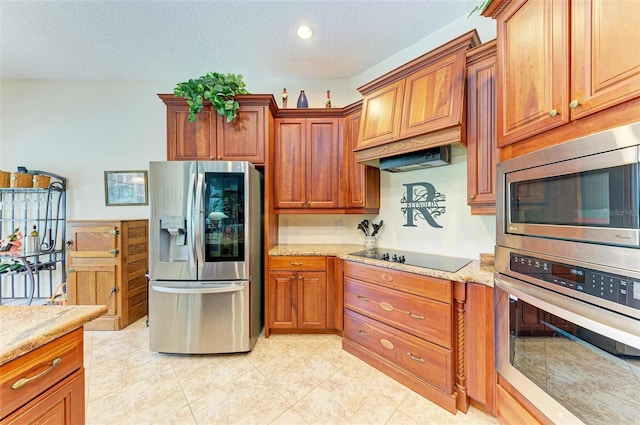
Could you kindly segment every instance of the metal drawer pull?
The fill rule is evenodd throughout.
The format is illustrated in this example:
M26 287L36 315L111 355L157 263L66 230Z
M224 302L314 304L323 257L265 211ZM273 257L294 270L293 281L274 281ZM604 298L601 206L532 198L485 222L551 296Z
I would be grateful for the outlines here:
M115 250L110 250L109 253L113 255L117 255L119 254L119 250L117 249L113 249Z
M358 330L358 332L359 334L364 336L368 337L372 336L370 334L362 330Z
M368 302L371 300L368 297L360 295L357 295L357 298L364 301Z
M408 310L407 314L409 317L421 320L425 320L425 317L422 315L415 314L409 311Z
M42 372L37 375L30 378L22 378L16 381L11 387L13 390L17 390L26 384L32 381L40 378L44 376L50 372L62 361L62 357L57 357L59 358L54 359L51 364L49 368Z
M290 262L290 265L297 266L301 266L305 263L303 262Z
M410 352L405 353L413 360L424 363L426 361L423 358L415 356Z

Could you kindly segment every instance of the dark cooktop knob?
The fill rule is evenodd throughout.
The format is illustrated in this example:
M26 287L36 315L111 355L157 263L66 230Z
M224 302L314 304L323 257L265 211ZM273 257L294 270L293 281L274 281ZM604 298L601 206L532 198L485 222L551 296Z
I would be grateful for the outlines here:
M396 254L394 254L392 258L392 259L394 262L398 262L398 258Z
M404 265L405 261L405 257L403 254L400 258L400 263L403 263Z

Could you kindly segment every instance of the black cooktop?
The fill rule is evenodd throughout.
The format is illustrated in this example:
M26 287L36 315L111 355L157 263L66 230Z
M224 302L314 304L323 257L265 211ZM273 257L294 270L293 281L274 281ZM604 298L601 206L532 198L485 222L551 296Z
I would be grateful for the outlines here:
M444 256L432 254L381 248L371 250L360 251L349 254L355 256L368 258L405 264L453 273L456 272L471 262L472 260L464 258Z

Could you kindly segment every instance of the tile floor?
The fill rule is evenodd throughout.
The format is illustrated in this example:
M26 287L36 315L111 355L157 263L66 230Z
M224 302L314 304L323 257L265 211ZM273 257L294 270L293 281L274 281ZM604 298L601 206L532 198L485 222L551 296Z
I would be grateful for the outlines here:
M87 424L131 425L158 424L192 425L217 424L388 424L476 424L481 425L498 424L497 420L472 407L467 414L451 414L341 349L341 338L335 335L273 335L267 339L261 337L251 353L213 356L187 356L167 355L150 352L145 318L120 331L85 331L85 348Z

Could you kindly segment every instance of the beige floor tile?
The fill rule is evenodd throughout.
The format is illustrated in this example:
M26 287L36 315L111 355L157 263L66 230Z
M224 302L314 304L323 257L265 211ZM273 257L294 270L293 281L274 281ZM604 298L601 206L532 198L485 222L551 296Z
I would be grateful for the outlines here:
M276 419L290 407L283 397L269 384L264 376L254 370L227 384L215 391L191 403L191 407L198 424L268 424Z
M89 402L87 406L87 425L138 425L151 424L187 406L187 401L183 393L172 369L168 369L104 397Z
M301 425L306 424L305 420L301 415L296 412L294 408L290 408L274 420L275 421L270 422L270 425Z
M198 425L193 415L189 406L186 406L154 423L152 425Z

